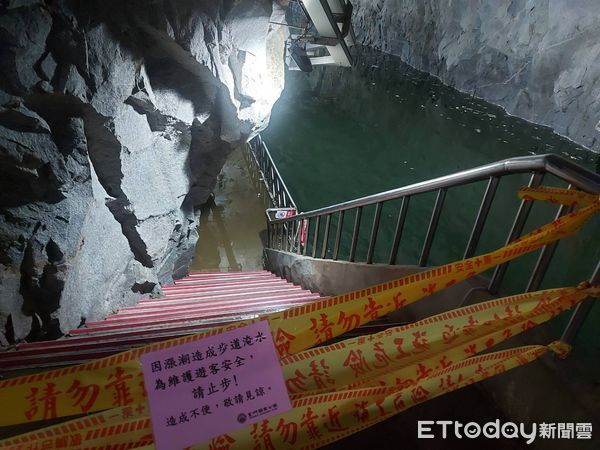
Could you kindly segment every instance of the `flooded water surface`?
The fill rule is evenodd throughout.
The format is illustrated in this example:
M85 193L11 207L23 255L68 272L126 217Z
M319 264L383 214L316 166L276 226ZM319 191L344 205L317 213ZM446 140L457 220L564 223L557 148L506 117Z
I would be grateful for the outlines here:
M508 115L500 108L448 87L435 78L411 68L392 56L357 48L355 52L355 65L352 69L329 67L316 69L311 73L287 72L285 92L274 108L270 125L262 135L300 209L305 211L429 179L511 157L550 153L558 154L594 171L597 164L597 155L553 133L547 128L535 125ZM485 188L485 182L449 190L429 261L431 266L462 258ZM577 236L561 242L542 288L573 284L588 278L600 254L600 221L595 219ZM515 194L518 187L528 183L529 175L514 175L502 179L477 252L481 253L503 246L520 203ZM411 201L397 262L405 264L417 264L435 198L433 193L414 197ZM384 204L379 240L375 252L375 262L387 263L399 206L399 201ZM538 254L533 254L510 265L504 288L505 293L522 291ZM535 203L525 232L553 219L557 207ZM367 208L364 213L356 261L364 260L374 208ZM344 222L341 258L347 255L353 218L347 218ZM557 186L567 185L548 175L543 182ZM596 305L595 316L600 316Z

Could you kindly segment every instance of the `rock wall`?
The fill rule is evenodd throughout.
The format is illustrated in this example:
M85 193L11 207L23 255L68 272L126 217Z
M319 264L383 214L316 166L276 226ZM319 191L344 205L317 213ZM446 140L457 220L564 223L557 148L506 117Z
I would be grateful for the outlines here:
M600 3L596 0L495 0L355 0L353 23L359 42L401 56L404 61L417 68L435 75L445 83L504 107L509 113L533 122L552 127L555 131L596 152L600 152L600 29Z
M206 200L229 151L267 124L272 106L283 88L283 51L287 30L268 21L283 22L283 10L270 0L92 0L80 1L0 0L0 346L26 338L54 337L86 320L99 319L118 307L132 303L142 294L153 292L187 270L197 238L198 206Z

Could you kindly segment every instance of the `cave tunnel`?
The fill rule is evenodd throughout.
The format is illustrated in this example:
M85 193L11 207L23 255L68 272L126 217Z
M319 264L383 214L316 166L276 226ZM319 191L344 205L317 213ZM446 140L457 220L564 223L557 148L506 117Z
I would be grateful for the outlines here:
M600 308L594 299L600 295L600 88L600 4L594 1L457 0L0 0L0 449L84 449L88 448L199 449L398 448L597 449L600 424Z

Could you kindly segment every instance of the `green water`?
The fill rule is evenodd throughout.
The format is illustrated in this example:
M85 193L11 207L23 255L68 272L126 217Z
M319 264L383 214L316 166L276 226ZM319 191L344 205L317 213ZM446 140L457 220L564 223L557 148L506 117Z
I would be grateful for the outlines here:
M319 68L311 73L287 72L285 91L273 110L270 126L262 135L299 208L305 211L398 187L506 158L533 154L556 153L594 171L598 156L553 133L547 129L507 115L502 109L447 87L435 78L406 66L396 57L356 48L354 68ZM462 258L472 225L485 188L485 182L449 190L428 264L435 265ZM600 222L596 217L576 236L561 242L541 288L575 284L587 278L600 255ZM514 194L519 186L527 184L529 175L513 175L502 179L477 252L482 253L503 245L520 202ZM397 261L404 264L417 264L435 198L433 193L412 198ZM380 235L375 251L375 262L387 262L400 202L388 202L383 209ZM504 285L504 293L523 291L537 254L521 258L509 266ZM536 202L524 232L551 220L556 212L556 207ZM374 210L364 210L356 261L365 260L368 237ZM349 254L349 238L354 218L350 214L345 220L340 260ZM543 183L559 186L566 185L548 175ZM600 308L595 306L593 323L600 324ZM593 345L600 348L597 336ZM331 229L335 231L335 217Z

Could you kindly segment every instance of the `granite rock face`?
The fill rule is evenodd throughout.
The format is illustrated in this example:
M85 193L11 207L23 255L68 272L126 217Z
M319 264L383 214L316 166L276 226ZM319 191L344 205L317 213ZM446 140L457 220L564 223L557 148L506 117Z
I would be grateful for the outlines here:
M600 3L596 0L498 0L493 2L480 0L355 0L353 23L359 42L399 56L410 65L439 77L443 82L463 91L504 107L509 113L533 122L551 127L557 132L594 151L600 152L600 37Z
M285 13L271 0L196 0L66 1L4 0L0 2L0 345L6 345L25 338L54 337L86 320L98 319L186 273L198 235L199 206L207 199L228 153L267 124L271 108L283 88L283 52L287 29L268 22L283 22Z

